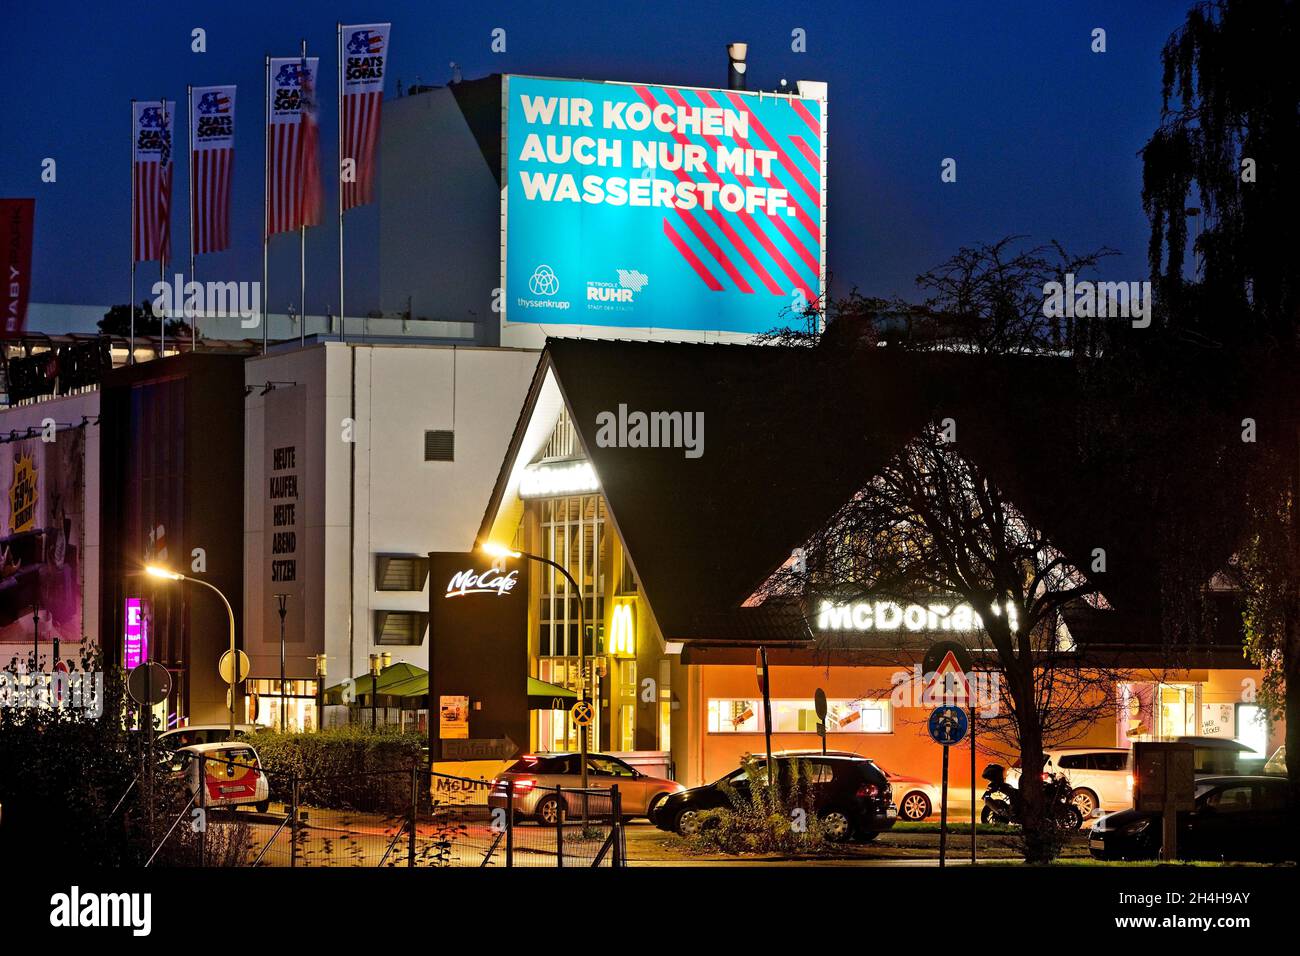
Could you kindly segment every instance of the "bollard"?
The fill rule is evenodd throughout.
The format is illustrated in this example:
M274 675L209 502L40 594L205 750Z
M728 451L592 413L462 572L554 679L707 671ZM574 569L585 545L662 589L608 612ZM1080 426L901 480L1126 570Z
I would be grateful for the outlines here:
M562 788L557 785L556 790L557 809L556 816L556 835L557 867L563 867L563 821L565 813L566 805L563 798Z
M296 772L291 775L290 788L290 803L289 810L291 815L290 820L291 848L291 867L296 867L298 852L298 838L299 816L298 803L299 799L298 786L298 778Z
M416 848L416 828L418 816L419 790L419 771L418 764L413 764L411 776L411 803L409 823L408 846L408 867L414 868L415 864Z
M199 769L198 778L198 788L196 799L200 808L199 867L206 866L207 811L206 802L206 760L201 758L198 762Z
M514 788L512 780L507 780L506 785L506 864L507 868L513 867L513 840L514 804Z

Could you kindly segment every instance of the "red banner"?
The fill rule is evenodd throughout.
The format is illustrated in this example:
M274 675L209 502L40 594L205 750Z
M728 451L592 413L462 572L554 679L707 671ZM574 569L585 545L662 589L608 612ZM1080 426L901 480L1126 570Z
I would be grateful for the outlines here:
M21 335L25 331L26 315L30 294L35 199L0 199L0 304L2 320L0 335L8 337Z

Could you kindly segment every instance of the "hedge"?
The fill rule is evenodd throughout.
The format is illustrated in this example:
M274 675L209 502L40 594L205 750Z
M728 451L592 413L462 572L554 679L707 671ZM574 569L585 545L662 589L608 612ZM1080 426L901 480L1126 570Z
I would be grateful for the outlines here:
M411 768L423 766L423 749L427 742L425 735L345 726L307 733L260 732L250 737L269 780L271 799L286 802L290 799L292 778L297 775L301 804L323 808L395 813L404 812L410 803Z

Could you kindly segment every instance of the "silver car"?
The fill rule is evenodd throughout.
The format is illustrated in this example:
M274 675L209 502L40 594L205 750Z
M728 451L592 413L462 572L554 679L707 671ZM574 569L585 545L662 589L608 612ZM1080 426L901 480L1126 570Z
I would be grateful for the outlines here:
M526 754L495 778L487 803L493 808L506 807L511 784L513 788L513 810L516 818L531 818L540 823L553 825L567 817L581 815L582 804L581 785L581 755L577 753ZM621 812L623 817L646 816L664 797L686 789L676 782L647 775L615 757L603 754L587 754L588 790L607 790L616 785L620 796ZM598 814L608 810L608 802L594 797L588 811Z

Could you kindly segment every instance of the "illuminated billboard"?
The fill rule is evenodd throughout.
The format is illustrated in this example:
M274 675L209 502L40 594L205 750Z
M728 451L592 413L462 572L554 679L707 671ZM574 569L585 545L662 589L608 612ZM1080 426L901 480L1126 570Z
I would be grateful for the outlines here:
M782 313L820 299L825 279L825 100L786 95L510 76L504 78L506 114L503 150L503 323L759 333L787 323Z

